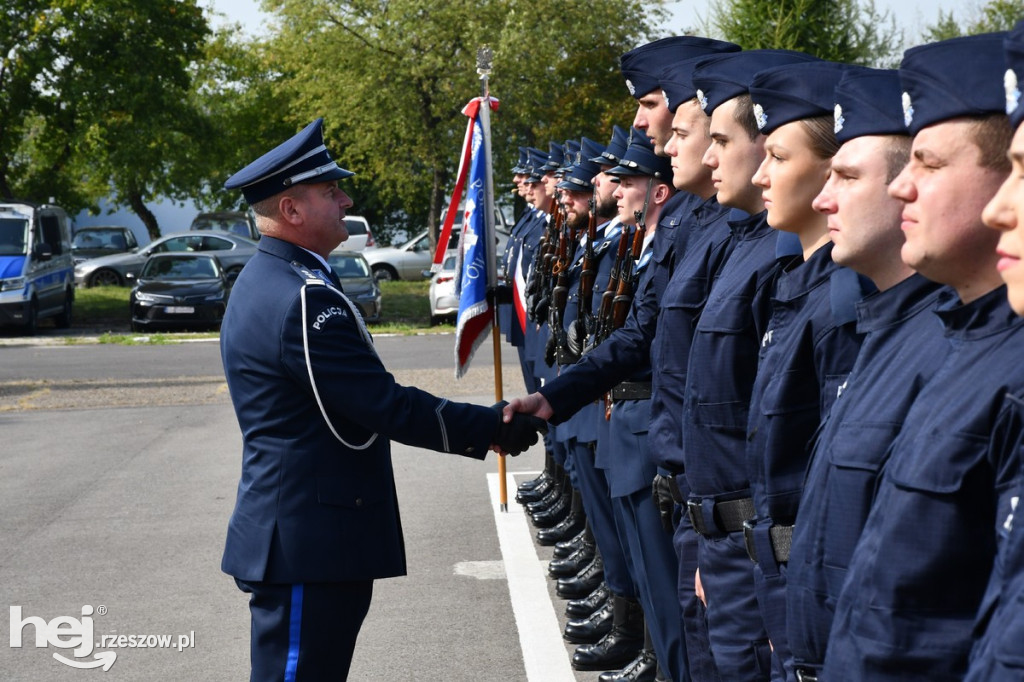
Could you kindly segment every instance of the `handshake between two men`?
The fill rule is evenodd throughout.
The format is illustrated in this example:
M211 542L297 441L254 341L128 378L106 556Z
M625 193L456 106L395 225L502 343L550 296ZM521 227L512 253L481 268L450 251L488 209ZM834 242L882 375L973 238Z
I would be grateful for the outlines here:
M547 433L546 419L551 416L552 411L546 400L538 392L526 397L514 399L511 404L503 400L491 407L499 413L499 426L490 450L499 454L516 456L523 452L538 441L538 433Z

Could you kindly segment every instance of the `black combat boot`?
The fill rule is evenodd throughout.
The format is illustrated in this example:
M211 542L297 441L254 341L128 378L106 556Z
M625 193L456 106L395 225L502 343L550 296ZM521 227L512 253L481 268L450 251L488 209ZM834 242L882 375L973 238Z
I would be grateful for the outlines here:
M606 583L602 582L595 590L585 597L581 599L567 601L565 613L568 618L575 619L585 618L603 606L605 602L610 601L612 594Z
M650 633L645 622L643 647L637 657L622 669L603 673L598 678L599 682L659 682L658 676L659 668Z
M583 671L598 670L617 670L629 663L637 656L643 645L644 637L644 620L642 608L636 600L616 595L613 599L614 616L612 630L597 643L578 647L572 658L571 664L574 669Z
M571 539L559 542L555 545L552 556L557 559L564 558L574 553L585 540L586 536L592 538L589 529L589 524L585 524L583 530Z
M576 552L568 557L563 559L554 559L549 562L548 569L549 577L556 578L567 578L575 576L582 572L593 560L596 554L597 549L595 544L584 542Z
M577 575L570 577L557 579L556 594L563 599L575 599L583 597L591 593L604 579L603 563L598 552L592 561Z
M586 618L577 620L571 620L567 622L562 636L566 641L577 644L586 644L595 643L611 631L613 623L614 610L612 602L608 601L605 605Z
M567 517L553 527L539 530L536 535L538 543L543 546L551 546L563 540L571 539L583 529L586 521L586 515L583 507L581 493L573 488L569 513Z

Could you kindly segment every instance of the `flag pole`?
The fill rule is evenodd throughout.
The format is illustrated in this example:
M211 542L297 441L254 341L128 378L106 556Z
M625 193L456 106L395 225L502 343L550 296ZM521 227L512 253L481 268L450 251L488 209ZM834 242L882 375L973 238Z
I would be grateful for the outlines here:
M489 86L488 79L492 68L493 52L486 44L477 50L477 72L480 76L482 95L482 105L480 109L480 119L483 137L483 152L485 156L486 179L485 188L485 214L484 219L487 250L487 278L488 290L494 292L497 283L496 252L496 243L494 221L493 169L491 151ZM492 335L494 366L495 398L496 402L503 401L503 385L500 334L500 325L497 312L497 299L492 295ZM507 477L505 456L498 455L499 495L500 510L507 513Z

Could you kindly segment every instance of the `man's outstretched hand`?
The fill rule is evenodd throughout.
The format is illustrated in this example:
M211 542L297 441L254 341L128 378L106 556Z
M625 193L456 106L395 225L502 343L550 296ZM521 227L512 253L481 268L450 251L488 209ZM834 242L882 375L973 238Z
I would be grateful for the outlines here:
M513 413L511 417L507 417L506 412L509 404L504 400L491 407L498 413L499 427L495 437L495 442L491 444L491 450L500 454L516 456L520 454L538 441L538 432L546 433L547 429L545 421L537 417L519 413Z

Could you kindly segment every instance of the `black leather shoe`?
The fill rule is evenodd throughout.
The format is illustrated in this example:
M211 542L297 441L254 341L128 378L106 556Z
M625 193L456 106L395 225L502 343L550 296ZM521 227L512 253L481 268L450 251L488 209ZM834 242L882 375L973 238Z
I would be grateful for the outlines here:
M579 574L571 577L558 579L556 587L556 594L563 599L576 599L591 594L604 579L603 564L599 556L595 556L594 560Z
M575 552L584 541L585 530L579 533L569 540L561 541L556 544L553 551L553 558L560 559L568 556Z
M536 478L525 481L519 484L517 488L517 492L522 492L535 490L540 485L546 482L551 482L552 476L545 470Z
M596 643L612 630L614 611L611 601L585 619L568 621L563 632L563 637L566 641L577 644Z
M550 528L554 526L567 517L570 511L570 504L568 500L568 496L562 496L554 505L542 511L539 511L531 516L534 526L539 529Z
M596 546L588 543L583 543L575 553L564 559L553 559L548 566L548 573L551 578L566 578L574 576L578 574L592 562L596 553Z
M618 670L631 662L636 657L642 646L643 636L630 636L617 629L613 630L595 644L583 645L577 648L572 658L571 664L574 669L582 671L595 671Z
M595 590L585 597L581 599L571 600L567 602L565 613L568 618L585 618L603 606L603 605L611 600L611 592L606 583L602 582Z
M542 499L556 486L553 478L548 477L533 488L526 490L520 489L517 493L515 498L518 503L525 504L536 502Z
M538 543L543 546L549 546L554 545L558 542L572 538L583 530L587 518L582 514L573 512L559 523L552 527L538 531L537 536Z
M543 497L536 501L526 503L525 507L527 512L531 514L548 509L555 504L561 499L563 492L562 487L558 485L553 485L544 493Z
M642 649L637 657L621 670L602 673L598 678L599 682L657 682L657 676L658 664L653 651Z

